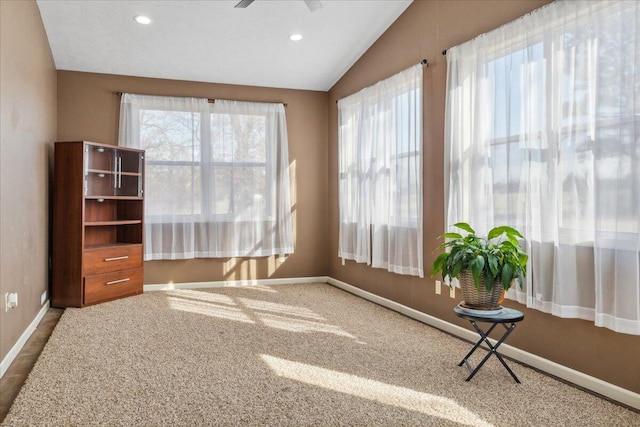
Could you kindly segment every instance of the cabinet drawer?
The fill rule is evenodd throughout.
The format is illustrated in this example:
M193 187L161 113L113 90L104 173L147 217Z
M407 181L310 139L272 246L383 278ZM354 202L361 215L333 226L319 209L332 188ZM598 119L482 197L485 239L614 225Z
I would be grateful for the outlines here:
M85 277L84 282L84 304L88 305L129 295L140 294L143 290L143 268L139 268L106 274Z
M83 267L84 275L87 276L112 272L120 270L130 269L142 267L142 245L119 245L117 246L91 249L85 250L84 255Z

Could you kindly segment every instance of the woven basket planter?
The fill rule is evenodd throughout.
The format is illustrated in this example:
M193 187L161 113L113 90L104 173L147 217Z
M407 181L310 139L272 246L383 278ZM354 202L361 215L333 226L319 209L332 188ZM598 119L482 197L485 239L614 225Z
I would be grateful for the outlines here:
M468 270L464 270L459 273L458 278L460 285L464 302L467 307L478 309L486 309L484 310L494 309L499 307L499 301L503 292L503 285L499 282L495 282L491 291L487 291L485 287L484 278L481 278L481 289L476 288L472 273Z

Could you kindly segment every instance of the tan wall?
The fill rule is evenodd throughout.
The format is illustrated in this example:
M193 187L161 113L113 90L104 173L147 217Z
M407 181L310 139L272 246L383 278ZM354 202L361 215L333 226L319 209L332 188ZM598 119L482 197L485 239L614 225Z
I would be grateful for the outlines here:
M188 96L239 100L287 103L286 113L289 145L289 157L294 177L292 199L295 234L295 253L289 256L284 263L279 263L275 256L250 259L201 259L178 261L154 261L145 263L145 284L152 284L231 280L300 277L327 275L327 242L325 232L328 226L326 202L327 198L327 92L319 92L252 87L73 72L58 71L58 140L88 140L117 145L119 109L120 98L115 92L125 92L155 95Z
M56 135L56 73L53 60L38 8L34 1L0 1L0 96L1 100L0 187L0 360L4 358L40 310L40 295L48 288L48 235L50 164L52 142ZM19 303L17 308L5 312L4 294L8 292L18 292Z
M446 81L446 58L441 55L441 51L504 24L548 2L544 0L530 1L440 1L416 0L405 12L329 92L329 275L360 288L469 329L469 324L453 315L452 308L461 298L450 299L446 287L442 295L435 295L433 278L420 279L397 275L351 262L343 266L338 258L337 114L336 101L414 64L425 58L430 62L424 73L424 236L425 275L429 276L438 237L444 230L444 186L443 182L445 85ZM508 343L524 350L630 390L640 393L640 365L637 360L640 350L640 341L637 336L621 334L593 326L593 322L563 319L533 310L509 301L506 305L525 311L526 318L510 337Z

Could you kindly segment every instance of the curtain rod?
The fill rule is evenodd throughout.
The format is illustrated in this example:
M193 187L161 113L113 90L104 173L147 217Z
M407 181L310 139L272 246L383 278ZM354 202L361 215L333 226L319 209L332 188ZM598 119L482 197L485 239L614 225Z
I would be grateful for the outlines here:
M424 69L425 68L429 66L427 59L423 59L419 62L419 64L423 65ZM336 104L337 104L339 100L335 100Z
M286 107L288 106L288 104L283 102L275 102L255 101L249 101L243 100L240 102L246 102L267 103L279 103ZM167 96L165 95L156 95L140 94L127 92L125 93L129 93L133 95L152 96ZM119 96L121 96L124 92L116 91L118 92L113 92ZM215 99L208 99L206 100L210 103L215 103Z

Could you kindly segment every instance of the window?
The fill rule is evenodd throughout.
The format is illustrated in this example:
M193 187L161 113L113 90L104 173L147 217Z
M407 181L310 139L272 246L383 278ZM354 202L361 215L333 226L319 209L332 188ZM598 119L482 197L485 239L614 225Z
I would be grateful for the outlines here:
M272 195L267 184L271 180L273 164L267 162L270 148L266 142L267 124L267 114L256 115L225 113L218 111L211 114L212 151L208 157L212 159L207 173L212 184L212 193L206 205L212 214L225 218L266 218L270 216L272 204Z
M261 256L293 253L289 189L288 155L284 109L283 104L269 104L221 101L211 104L205 99L158 97L123 94L121 112L120 144L146 149L145 214L145 259L177 259L199 257Z
M201 133L202 114L198 112L149 109L139 109L139 147L146 150L145 179L145 199L146 221L162 222L165 215L170 214L175 217L181 217L185 220L192 216L204 216L202 199L206 190L202 188Z
M635 23L640 17L640 3L619 1L555 2L498 29L447 51L447 104L445 133L447 226L462 221L469 222L478 230L487 231L495 225L509 224L524 232L530 262L526 288L510 295L529 306L563 317L576 317L595 321L596 325L627 333L640 334L640 116L640 41Z
M390 78L339 101L339 207L340 211L339 256L398 273L423 277L422 232L422 65L417 65Z

